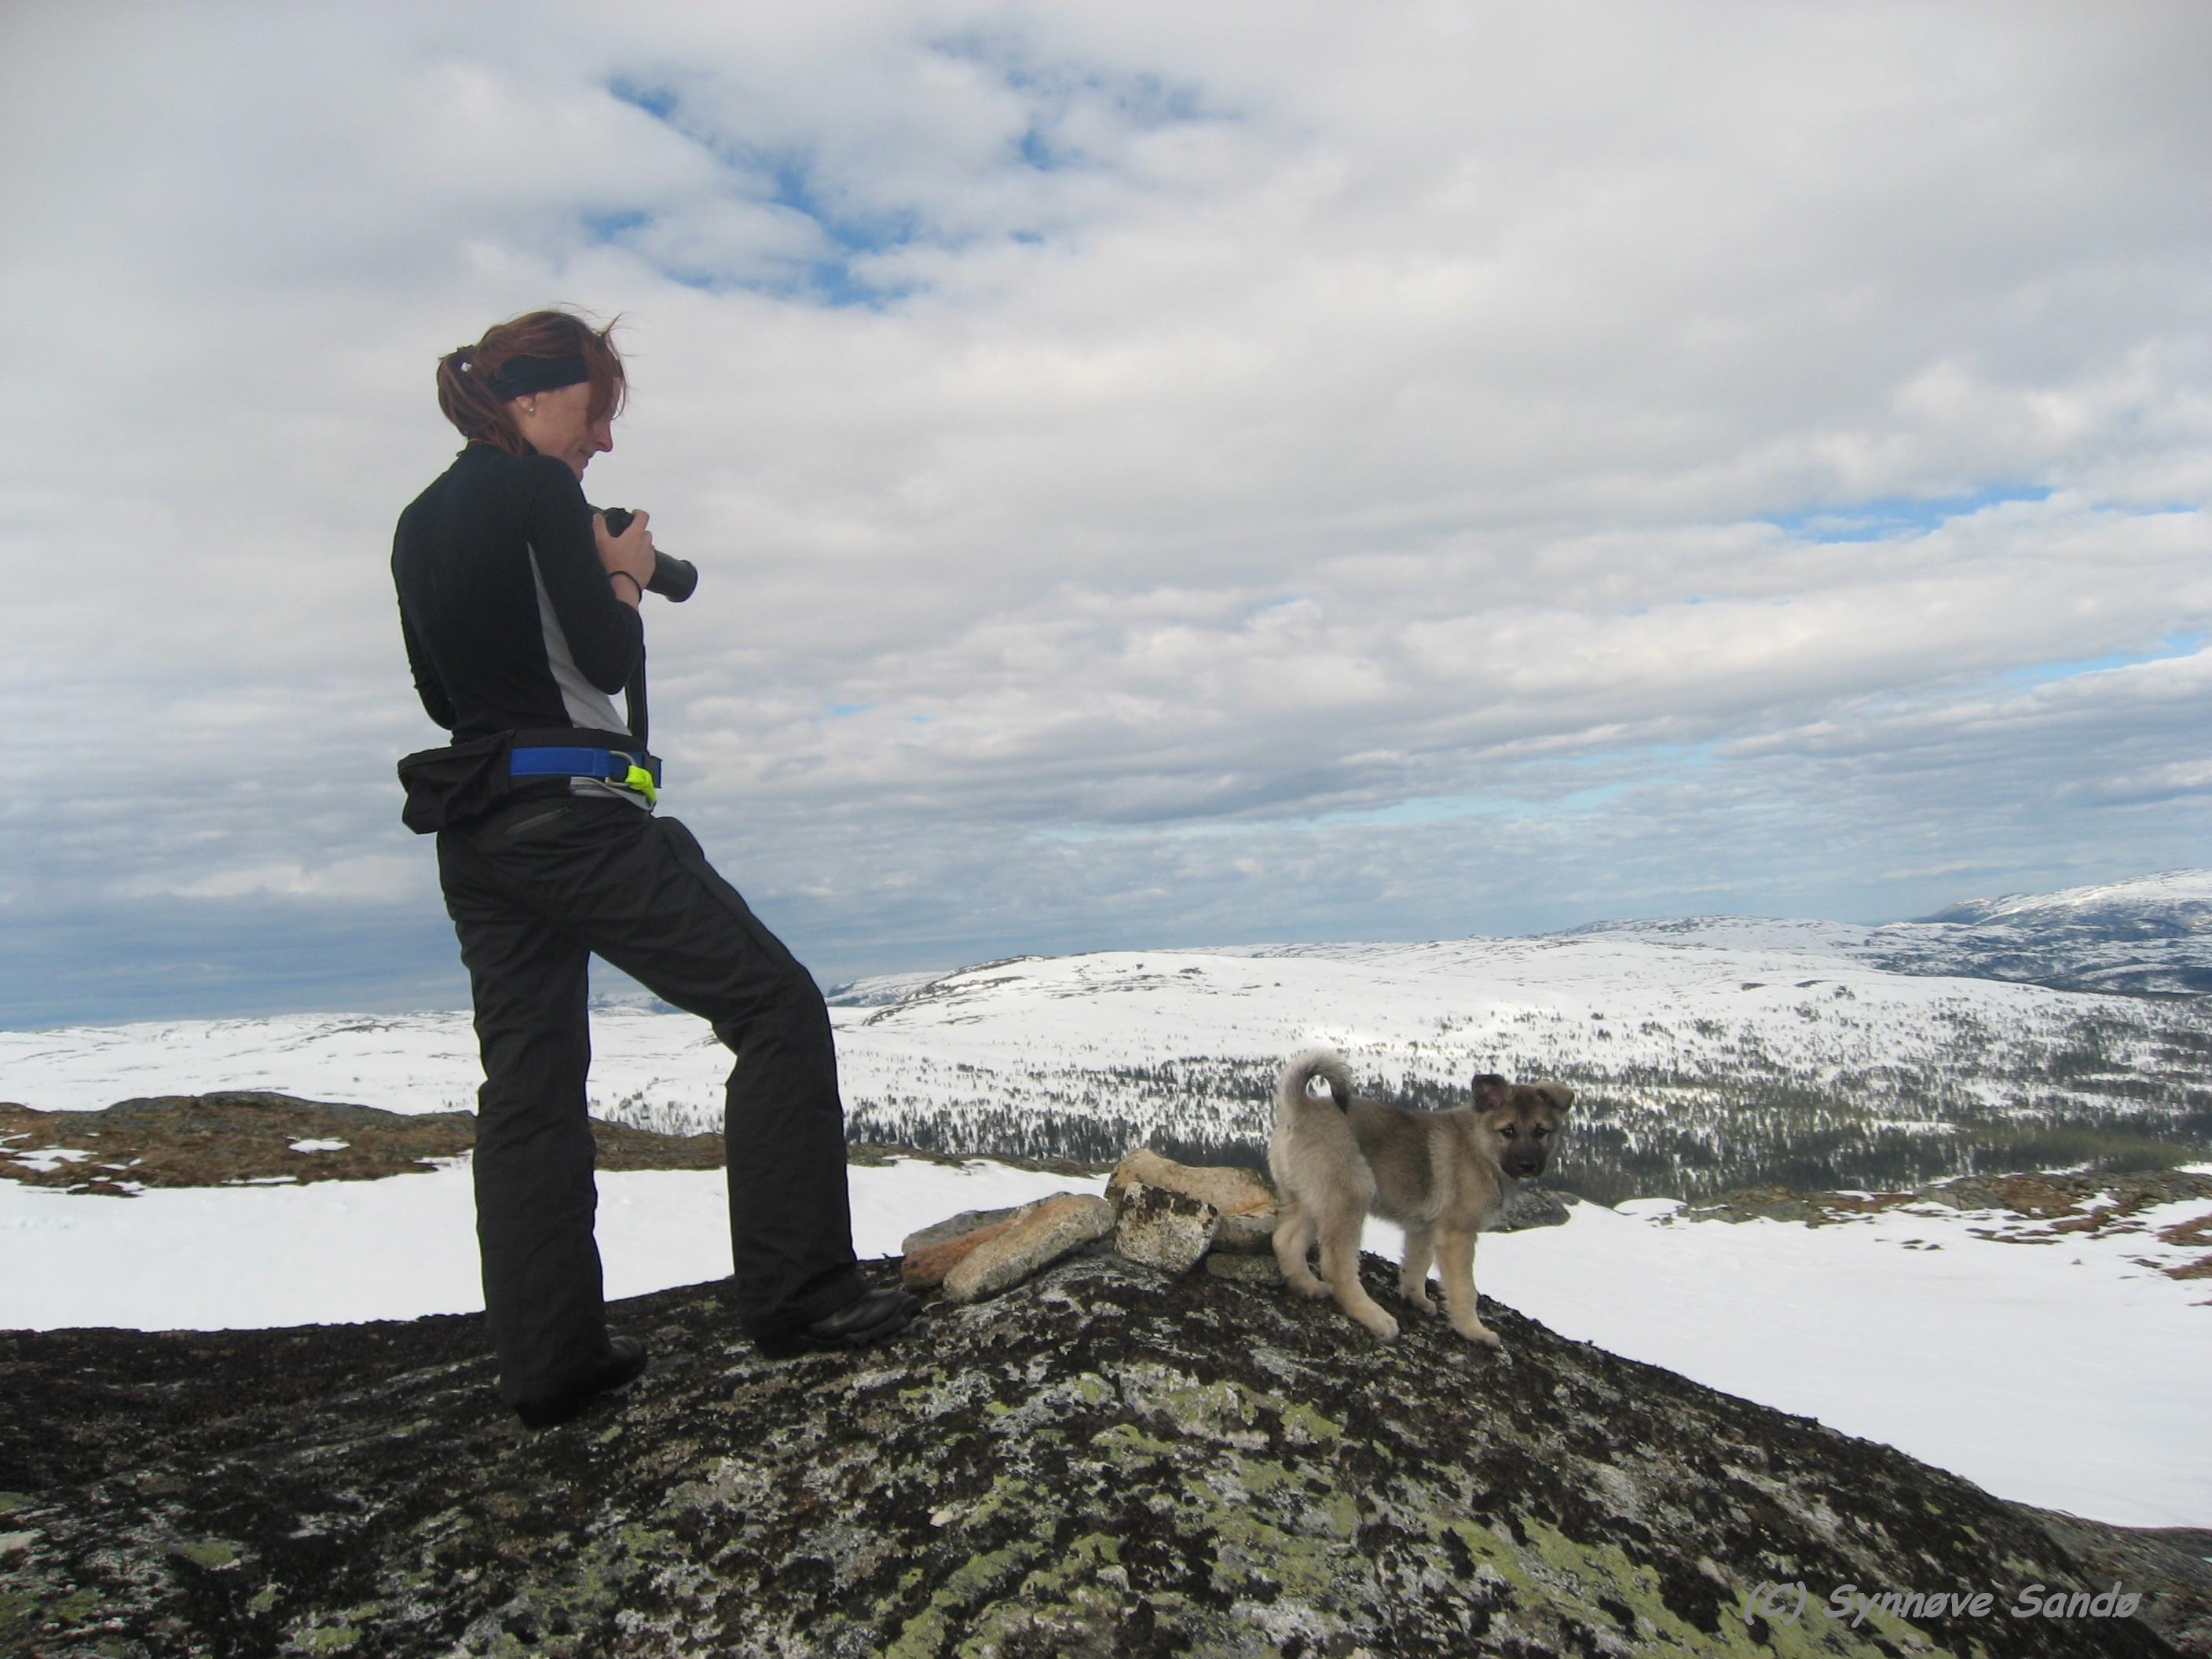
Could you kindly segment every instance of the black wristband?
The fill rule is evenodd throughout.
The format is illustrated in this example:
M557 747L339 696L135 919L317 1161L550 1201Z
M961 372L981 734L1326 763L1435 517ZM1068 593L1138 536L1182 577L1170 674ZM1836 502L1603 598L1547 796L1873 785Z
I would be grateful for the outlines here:
M622 570L609 572L610 580L617 578L631 580L641 604L645 588L630 572Z

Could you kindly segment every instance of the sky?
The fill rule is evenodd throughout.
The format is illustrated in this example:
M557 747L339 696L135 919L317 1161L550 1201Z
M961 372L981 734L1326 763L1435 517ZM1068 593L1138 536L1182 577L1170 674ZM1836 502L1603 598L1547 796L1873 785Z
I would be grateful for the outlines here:
M440 740L410 687L387 568L392 522L459 447L434 408L434 361L502 318L551 302L620 319L633 398L586 493L651 512L659 540L702 569L696 599L646 610L665 802L823 982L1034 951L1512 933L1633 916L1718 912L1886 921L1953 902L2211 862L2212 544L2212 11L2191 3L2100 7L901 3L9 6L0 11L0 557L9 593L0 690L19 748L0 818L0 1025L461 1004L466 994L426 842L400 827L395 759Z

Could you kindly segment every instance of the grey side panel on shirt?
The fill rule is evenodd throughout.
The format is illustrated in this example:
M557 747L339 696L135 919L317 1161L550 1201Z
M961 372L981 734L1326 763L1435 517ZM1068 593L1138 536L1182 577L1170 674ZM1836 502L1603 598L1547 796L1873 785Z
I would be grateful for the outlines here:
M630 730L625 714L618 711L610 696L591 683L579 669L556 616L533 549L530 556L546 659L570 720L579 727L625 733ZM652 810L641 794L596 779L574 778L569 781L573 793L612 797Z

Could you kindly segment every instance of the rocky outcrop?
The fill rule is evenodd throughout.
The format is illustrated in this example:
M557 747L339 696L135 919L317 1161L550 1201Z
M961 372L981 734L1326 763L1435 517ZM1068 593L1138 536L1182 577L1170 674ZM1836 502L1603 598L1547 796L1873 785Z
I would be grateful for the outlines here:
M1493 1303L1482 1307L1505 1351L1476 1354L1437 1319L1407 1315L1398 1342L1376 1345L1326 1306L1200 1271L1171 1277L1126 1262L1100 1240L988 1301L939 1299L885 1348L770 1362L742 1339L726 1287L709 1283L617 1304L615 1322L651 1345L653 1368L625 1395L559 1429L531 1434L495 1401L477 1319L238 1333L0 1332L0 1655L57 1659L231 1654L656 1656L1441 1656L1744 1652L2131 1656L2173 1650L2141 1620L2007 1616L2026 1586L2107 1589L2037 1517L1906 1457L1562 1338ZM1829 1618L1823 1598L1845 1583L1873 1591L1995 1590L1995 1614ZM2148 1610L2182 1632L2191 1605L2182 1589L2155 1591ZM1368 1259L1370 1291L1396 1306L1394 1269ZM1809 1585L1805 1611L1761 1585Z
M0 1176L82 1194L128 1196L139 1188L374 1179L432 1169L438 1160L465 1155L474 1147L475 1118L470 1112L399 1113L362 1105L316 1102L267 1091L239 1091L132 1099L98 1111L49 1113L0 1103ZM601 1170L719 1168L724 1156L720 1135L670 1136L593 1118Z

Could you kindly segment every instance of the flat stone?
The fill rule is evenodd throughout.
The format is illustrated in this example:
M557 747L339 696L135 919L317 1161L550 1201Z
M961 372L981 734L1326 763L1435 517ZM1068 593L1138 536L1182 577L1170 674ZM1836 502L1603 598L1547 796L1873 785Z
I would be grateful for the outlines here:
M1133 1182L1122 1189L1115 1232L1115 1248L1125 1257L1175 1276L1188 1271L1205 1255L1213 1240L1220 1218L1219 1212L1205 1200L1168 1188Z
M1253 1171L1233 1166L1194 1166L1180 1164L1147 1148L1139 1148L1124 1158L1108 1182L1108 1197L1118 1206L1121 1200L1120 1194L1133 1183L1182 1193L1207 1203L1224 1217L1273 1211L1276 1198L1264 1180Z
M928 1289L941 1284L953 1268L981 1245L1008 1231L1014 1224L1014 1212L1007 1211L1004 1218L945 1237L936 1237L907 1251L901 1267L902 1283L909 1290Z
M1102 1197L1063 1192L1023 1206L1004 1231L980 1243L951 1270L943 1283L944 1292L951 1301L967 1303L993 1296L1112 1230L1115 1219L1114 1207Z
M1203 1267L1207 1273L1233 1281L1258 1284L1279 1284L1283 1280L1280 1270L1272 1254L1224 1254L1218 1249L1206 1255Z
M931 1244L1013 1218L1019 1212L1020 1206L982 1211L965 1211L906 1236L900 1249L902 1255L910 1255Z

